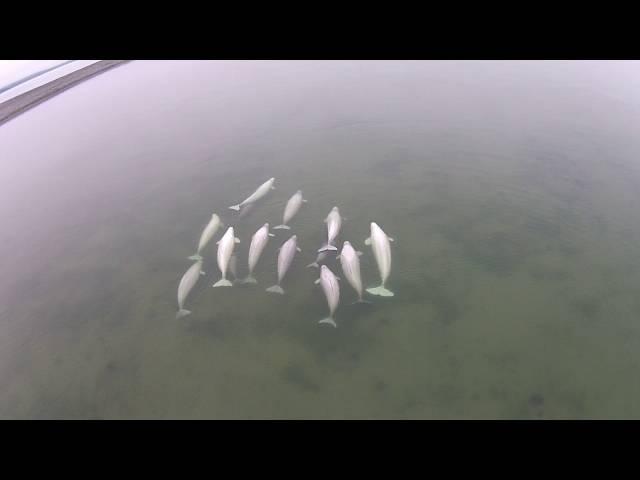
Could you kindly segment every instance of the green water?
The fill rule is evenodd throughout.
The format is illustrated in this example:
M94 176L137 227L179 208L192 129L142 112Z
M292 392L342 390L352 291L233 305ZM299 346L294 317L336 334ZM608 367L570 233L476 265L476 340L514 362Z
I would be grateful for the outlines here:
M0 220L0 418L238 418L391 419L400 418L640 418L640 227L638 219L640 200L640 64L633 62L132 62L87 81L0 126ZM336 329L316 323L329 312L315 270L308 268L327 233L323 220L335 204L346 218L338 241L350 240L360 251L365 288L380 283L375 261L364 241L374 220L394 239L389 287L397 294L393 298L369 297L373 305L350 305L358 296L343 279ZM238 276L245 276L250 236L265 222L280 224L285 202L299 188L307 199L288 231L276 230L255 271L259 285L210 288L219 277L213 241L204 251L205 272L185 303L194 314L175 320L177 284L189 265L202 229L214 211L237 230ZM283 282L284 297L264 292L276 279L276 249L294 232L302 249ZM277 187L243 219L228 209L273 175ZM327 265L343 278L338 261Z

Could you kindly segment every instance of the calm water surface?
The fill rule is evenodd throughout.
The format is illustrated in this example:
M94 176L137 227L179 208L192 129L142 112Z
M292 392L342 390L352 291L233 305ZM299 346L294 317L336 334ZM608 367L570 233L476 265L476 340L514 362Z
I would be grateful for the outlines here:
M640 418L640 64L633 62L132 62L85 82L0 126L0 266L0 418ZM379 284L375 262L364 242L373 220L395 239L389 288L397 293L393 298L369 297L373 305L350 305L357 296L344 280L337 329L316 323L328 313L324 294L313 283L319 273L304 266L313 261L326 232L323 219L335 204L347 218L339 238L364 251L362 266L365 287ZM291 233L276 229L255 272L259 285L214 290L210 285L219 278L213 241L205 250L205 272L185 304L194 314L176 321L176 290L203 227L214 211L237 229L238 274L244 277L250 237L263 223L280 224L285 201L299 188L309 200L291 223ZM277 248L293 232L302 248L283 283L284 297L263 291L275 282ZM243 219L228 209L273 175L277 189ZM341 277L338 261L328 264Z

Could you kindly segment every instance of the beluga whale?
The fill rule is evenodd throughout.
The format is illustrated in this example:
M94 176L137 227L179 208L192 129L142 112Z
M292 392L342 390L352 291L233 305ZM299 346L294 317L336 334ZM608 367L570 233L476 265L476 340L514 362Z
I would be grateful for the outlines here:
M177 296L179 309L176 315L176 319L183 317L192 313L191 311L184 308L184 302L200 276L206 274L201 270L203 261L199 258L185 273L179 283Z
M280 285L292 262L295 256L296 252L301 252L301 249L297 247L297 236L293 234L282 246L279 251L277 263L277 273L278 277L277 284L266 289L267 292L284 294L284 291Z
M288 201L285 208L283 218L283 223L274 227L274 229L291 229L288 225L289 221L296 215L300 208L302 204L307 202L307 200L303 198L301 190L298 190Z
M320 271L320 278L314 282L320 284L325 294L329 308L329 316L323 319L319 320L319 324L330 324L336 329L337 325L333 317L339 302L340 294L338 279L326 265L322 265Z
M271 233L269 233L269 223L265 223L252 237L252 239L249 250L248 259L249 272L247 277L242 283L257 283L257 280L254 278L253 273L255 267L270 237L275 236Z
M391 257L390 242L395 240L388 236L375 222L371 222L370 227L370 237L365 240L365 245L370 245L372 249L377 264L381 279L381 286L368 288L365 290L373 295L388 296L394 296L393 292L384 287L389 276L391 268Z
M363 293L363 287L361 278L360 263L359 257L363 253L355 250L349 241L345 241L341 252L338 257L342 266L342 270L349 283L356 291L358 295L358 299L356 303L371 303L362 299Z
M276 179L272 177L257 188L255 192L254 192L242 202L236 205L230 206L229 209L239 211L243 207L250 204L253 204L263 197L271 190L275 190L275 187L273 185Z
M209 222L206 226L201 235L196 253L188 258L191 260L202 260L201 252L203 249L213 237L216 233L218 229L224 225L221 221L218 215L214 213L211 218Z
M324 221L327 225L327 243L317 251L319 252L328 251L337 251L338 249L333 244L340 230L342 223L342 219L338 207L334 206Z
M229 227L224 235L217 243L218 247L217 254L217 260L218 266L222 274L222 278L212 286L214 287L232 286L232 282L227 279L226 276L230 261L233 255L233 250L236 243L240 243L239 239L235 237L233 227Z

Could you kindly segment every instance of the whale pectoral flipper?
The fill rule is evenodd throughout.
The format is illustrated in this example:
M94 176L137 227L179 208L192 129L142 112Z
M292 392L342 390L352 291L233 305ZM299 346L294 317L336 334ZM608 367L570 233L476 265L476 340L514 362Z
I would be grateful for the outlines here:
M268 233L268 236L273 237L275 237L275 235L271 233Z
M394 242L395 241L394 238L387 236L389 237L387 237L390 242Z
M365 238L364 244L368 246L371 245L371 239L370 237L366 239Z
M313 284L317 284L316 285L320 283L321 279L319 278L313 282L315 283Z
M302 250L298 247L296 247L296 249L298 252L302 252Z
M363 254L363 252L361 251L356 251L356 253L358 256L362 256Z
M240 243L240 239L236 237L235 236L234 240L236 244L239 244Z

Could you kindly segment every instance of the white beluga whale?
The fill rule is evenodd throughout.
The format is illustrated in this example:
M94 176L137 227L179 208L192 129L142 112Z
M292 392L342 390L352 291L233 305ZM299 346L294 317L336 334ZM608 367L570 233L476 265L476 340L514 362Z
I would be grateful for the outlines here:
M287 224L296 214L299 210L302 204L307 202L307 200L303 198L301 190L298 190L287 202L283 216L283 223L280 225L274 227L274 229L291 229Z
M217 243L218 247L217 254L217 260L218 266L222 274L222 278L212 286L215 287L232 286L232 282L226 279L226 273L229 266L230 260L233 255L233 250L236 243L240 243L240 240L235 237L233 227L229 227L224 235Z
M273 185L275 181L275 178L271 178L259 186L250 196L240 203L229 207L230 209L238 211L246 205L252 204L266 195L270 190L274 190L275 188Z
M214 236L220 227L225 226L220 220L218 215L214 213L211 218L209 222L203 231L201 235L196 253L188 258L191 260L201 260L202 258L201 253L203 249Z
M206 274L201 270L202 266L202 259L198 259L185 273L179 283L177 296L179 309L176 315L176 319L183 317L192 313L190 311L184 308L184 302L200 276Z
M277 263L277 271L278 279L277 284L265 290L268 292L284 294L284 291L280 285L295 256L296 252L301 252L301 249L297 247L297 236L293 234L282 246L279 251Z
M365 245L371 245L373 252L379 271L381 279L381 286L368 288L365 290L373 295L388 296L393 296L394 293L385 288L385 283L389 276L391 268L391 254L389 241L395 241L385 233L375 222L371 222L370 231L370 237L365 240Z
M320 278L314 282L320 284L325 294L330 311L329 316L317 322L321 324L325 323L331 325L334 327L338 327L333 317L336 309L339 303L340 292L338 279L326 265L322 265L320 271Z
M249 250L248 259L249 273L247 277L242 283L257 283L257 280L253 276L253 271L268 241L269 237L275 236L269 232L269 223L265 223L252 237L252 239Z
M333 208L324 221L327 225L327 244L320 248L317 252L330 251L337 251L337 248L333 244L340 230L342 222L338 207L333 206Z
M358 299L357 303L370 303L362 299L363 291L363 287L361 277L359 256L363 253L355 250L349 241L345 241L341 252L338 258L339 258L344 275L347 279L351 286L355 289L358 294Z

